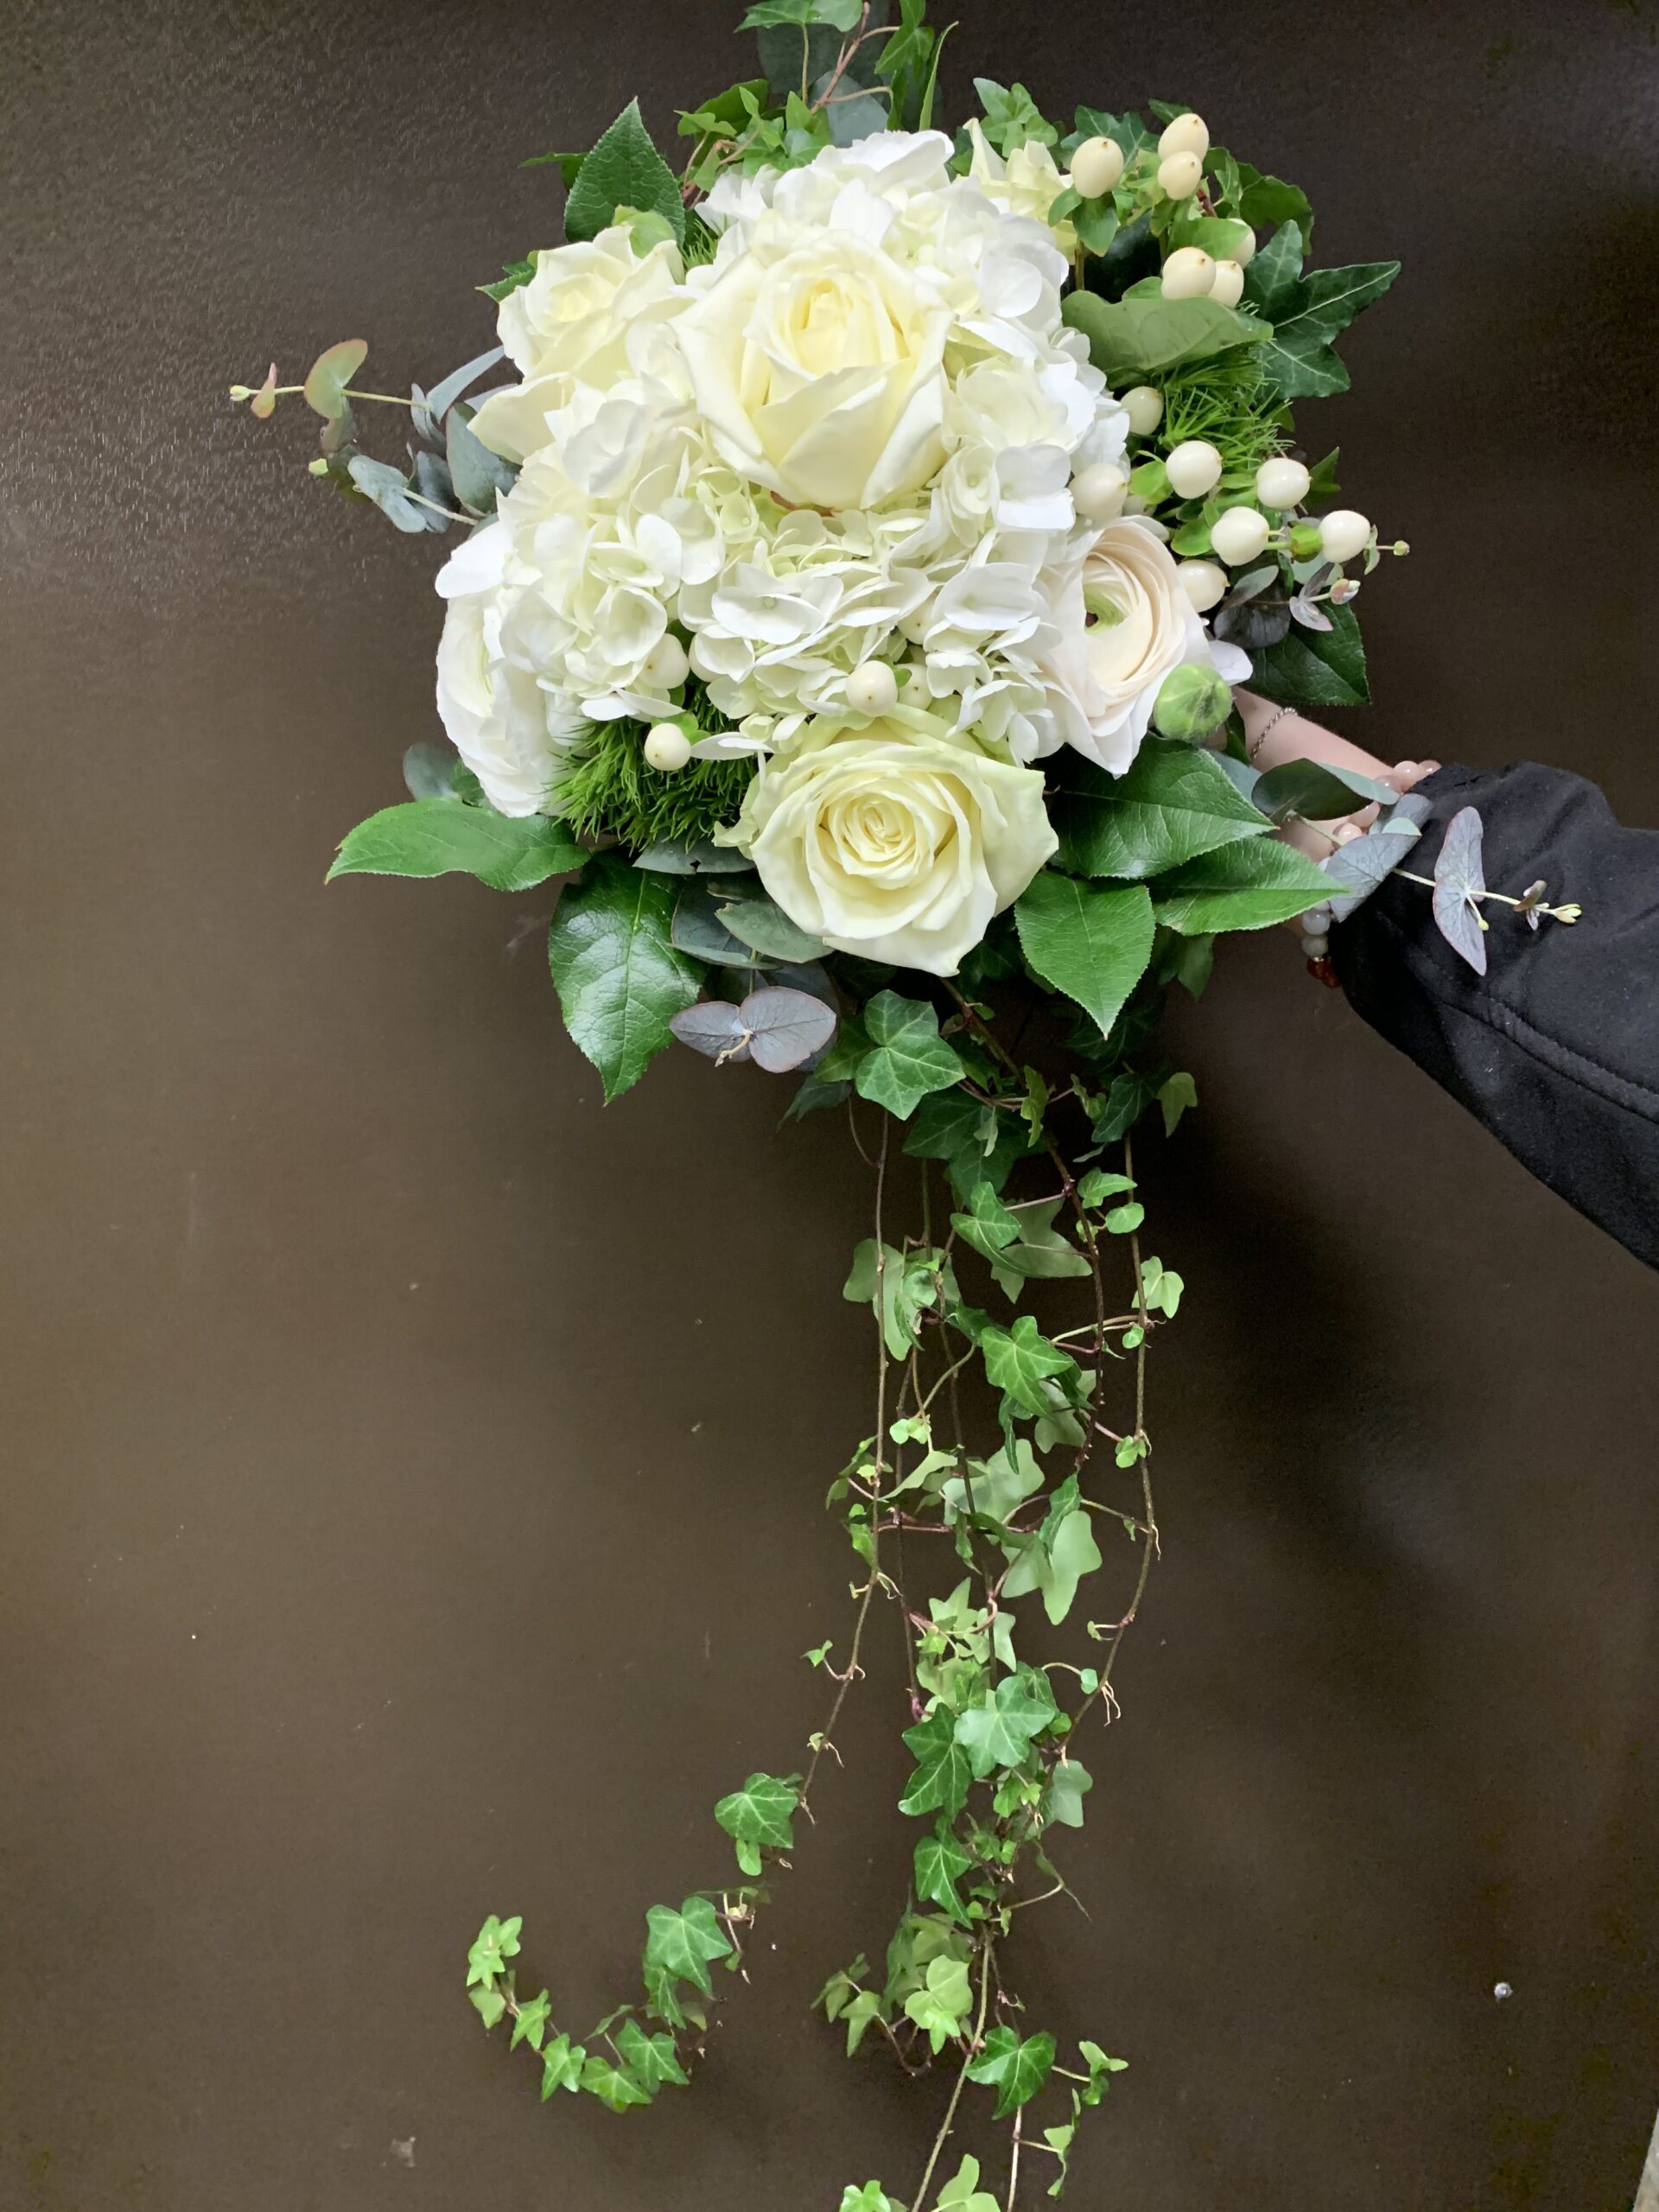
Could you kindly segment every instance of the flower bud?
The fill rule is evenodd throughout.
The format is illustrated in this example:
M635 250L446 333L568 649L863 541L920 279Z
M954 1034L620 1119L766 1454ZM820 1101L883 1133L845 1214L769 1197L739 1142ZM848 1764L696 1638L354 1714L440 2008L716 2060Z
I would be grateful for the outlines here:
M1204 296L1211 292L1217 268L1211 256L1201 248L1189 246L1175 250L1163 264L1161 281L1162 296L1168 299L1182 299Z
M1157 730L1165 736L1197 743L1210 734L1225 721L1233 703L1230 686L1213 667L1194 663L1179 667L1166 677L1157 694L1153 719Z
M1158 186L1170 200L1180 200L1191 196L1202 180L1203 164L1199 156L1190 152L1178 152L1160 162L1157 175Z
M1215 447L1205 440L1188 440L1179 444L1166 457L1165 468L1172 489L1182 499L1202 498L1215 487L1223 472L1222 456Z
M1201 160L1208 152L1211 142L1207 126L1198 112L1188 111L1175 118L1166 125L1157 143L1160 159L1184 154Z
M1205 560L1190 559L1178 563L1178 575L1190 602L1197 612L1203 613L1216 606L1226 594L1230 583L1225 572L1215 563Z
M1162 394L1157 388L1144 384L1131 388L1119 397L1128 416L1130 432L1138 436L1147 436L1155 431L1162 417L1164 404Z
M1120 181L1125 167L1123 150L1109 137L1094 137L1082 142L1072 156L1070 173L1072 188L1084 199L1097 199L1113 189Z
M654 725L647 734L643 748L645 760L652 768L666 774L677 773L685 766L691 758L691 742L677 722L664 721Z
M855 712L874 717L890 713L898 703L898 682L893 670L887 662L873 660L860 664L847 679L846 692L847 701Z
M1236 260L1229 258L1216 261L1210 296L1224 307L1236 307L1243 295L1244 278L1243 265Z
M1230 566L1239 566L1256 559L1265 550L1270 534L1269 520L1255 507L1237 506L1224 511L1211 527L1211 545L1217 556Z
M1296 507L1306 499L1311 485L1310 473L1301 462L1281 454L1264 461L1257 470L1255 481L1256 494L1264 505L1281 511Z
M1333 510L1320 519L1321 549L1325 557L1335 563L1352 559L1365 550L1373 531L1369 518L1354 510Z
M1112 462L1099 462L1088 467L1074 479L1071 487L1076 512L1085 521L1103 524L1111 521L1122 512L1127 490L1127 478L1123 471Z

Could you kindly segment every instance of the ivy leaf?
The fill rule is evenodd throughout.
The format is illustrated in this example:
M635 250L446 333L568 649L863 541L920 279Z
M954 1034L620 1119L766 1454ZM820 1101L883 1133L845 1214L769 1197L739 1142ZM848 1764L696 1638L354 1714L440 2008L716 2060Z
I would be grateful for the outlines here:
M504 1921L493 1915L487 1917L468 1952L467 1986L476 1983L487 1985L505 1970L506 1961L518 1955L521 1948L518 1939L523 1916L516 1915Z
M1058 140L1058 130L1044 118L1026 87L1019 83L1007 88L987 78L976 78L973 82L983 111L983 135L1005 156L1032 140L1052 146Z
M878 2182L873 2179L860 2188L849 2183L845 2187L838 2212L904 2212L904 2208L887 2196Z
M931 1004L903 998L892 991L882 991L867 1003L862 1015L873 1046L855 1075L855 1086L860 1095L885 1108L899 1120L907 1120L925 1096L956 1085L965 1073L957 1052L939 1034L938 1013Z
M761 1873L761 1850L786 1851L793 1847L792 1815L798 1799L795 1778L779 1778L760 1771L751 1775L741 1789L721 1800L715 1808L715 1822L733 1838L741 1870L753 1878Z
M690 1981L706 1996L713 1993L707 1962L729 1956L732 1946L720 1929L714 1907L707 1898L695 1896L687 1898L678 1910L661 1905L652 1906L647 1914L648 1936L644 1957L646 1968L659 1968L677 1980Z
M882 2000L880 1993L872 1989L857 1993L841 2017L846 2031L846 2051L849 2057L854 2056L873 2022L882 2014Z
M1050 794L1051 817L1060 841L1058 860L1067 868L1087 876L1144 879L1226 843L1264 834L1268 825L1217 765L1213 754L1173 741L1147 738L1127 772L1114 778L1077 755L1068 754Z
M653 1057L671 1041L671 1017L696 1001L702 972L669 942L676 896L672 878L638 870L608 854L591 857L578 881L565 890L553 917L549 937L550 965L572 1039L601 1072L607 1103L636 1082Z
M469 873L493 889L512 893L531 888L554 875L582 868L588 856L565 823L538 815L520 818L505 817L486 808L461 804L452 798L423 798L381 810L348 832L326 880L358 873L429 879L450 872Z
M1081 1578L1097 1570L1103 1563L1088 1510L1074 1502L1059 1517L1054 1528L1005 1549L1014 1561L1002 1588L1009 1599L1034 1591L1040 1592L1049 1622L1058 1625L1069 1614Z
M1016 1217L1018 1237L997 1253L986 1255L992 1260L993 1274L1002 1292L1012 1301L1017 1301L1025 1280L1085 1277L1090 1273L1088 1261L1053 1224L1063 1200L1057 1199L1020 1208Z
M505 2014L506 1999L504 1993L492 1986L483 1986L471 1989L468 1993L469 1999L480 2014L486 2029L493 2029Z
M535 1998L518 2004L509 2048L516 2049L521 2042L529 2042L532 2049L540 2050L550 2018L550 2004L548 1992L544 1989Z
M1089 2069L1089 2085L1080 2094L1080 2103L1085 2107L1097 2106L1103 2096L1112 2075L1125 2070L1129 2062L1109 2056L1096 2043L1085 2039L1079 2042L1079 2050Z
M1149 130L1139 115L1129 111L1121 117L1086 105L1079 105L1075 111L1075 137L1078 141L1097 136L1108 137L1123 151L1127 162L1156 144L1156 134Z
M1198 1101L1195 1080L1189 1072L1179 1071L1169 1076L1159 1088L1157 1096L1161 1112L1166 1137L1173 1135L1185 1111L1197 1109ZM1141 1224L1138 1219L1127 1226L1137 1227ZM1109 1217L1108 1226L1113 1227L1112 1219Z
M964 2156L957 2172L941 2189L935 2200L936 2212L1000 2212L997 2198L977 2188L980 2173L979 2161L971 2156Z
M1254 228L1294 223L1300 228L1304 239L1311 243L1313 216L1310 203L1302 189L1274 176L1264 175L1249 163L1238 162L1237 167L1241 217Z
M982 1519L1005 1523L1025 1500L1043 1487L1044 1477L1030 1444L1024 1437L1015 1438L1012 1455L1006 1445L990 1460L969 1462L970 1478L956 1476L943 1484L942 1497L945 1518L949 1522L970 1510Z
M988 1180L981 1180L970 1192L968 1212L952 1213L952 1224L965 1242L988 1259L996 1260L1004 1249L1020 1237L1020 1217L1002 1204Z
M936 1303L938 1286L931 1258L920 1253L907 1254L867 1238L855 1250L853 1266L842 1295L852 1303L868 1303L880 1317L888 1354L899 1362L907 1358L918 1337L920 1313Z
M1300 231L1294 221L1287 220L1271 245L1285 241L1284 251L1253 288L1246 287L1253 302L1274 299L1270 334L1265 337L1257 357L1281 399L1327 396L1349 389L1350 373L1334 351L1334 341L1362 310L1385 293L1399 274L1401 264L1395 260L1300 273ZM1292 279L1285 276L1293 256L1298 257L1299 273Z
M1056 1765L1050 1777L1043 1814L1047 1823L1080 1828L1084 1824L1081 1801L1093 1785L1092 1775L1077 1759L1068 1759Z
M1281 226L1265 246L1262 247L1247 265L1243 294L1251 308L1270 321L1289 309L1294 300L1304 263L1304 233L1296 221L1289 219Z
M1264 928L1290 919L1325 899L1329 885L1319 869L1294 849L1271 839L1246 841L1201 856L1160 880L1155 888L1154 912L1160 923L1185 935Z
M1330 606L1331 629L1324 633L1294 627L1280 643L1252 652L1252 686L1263 696L1280 704L1344 706L1368 703L1370 696L1358 621L1351 605Z
M586 2057L579 2080L579 2088L593 2094L615 2113L651 2105L652 2094L629 2074L600 2054L593 2052Z
M1039 1669L1022 1667L985 1694L982 1702L955 1717L956 1740L966 1753L975 1777L984 1779L1000 1768L1017 1767L1025 1759L1032 1739L1045 1731L1057 1711L1048 1677Z
M626 2069L650 2095L663 2083L687 2086L689 2078L681 2065L672 2037L660 2031L649 2035L632 2018L617 2031L616 2046Z
M1029 1147L1022 1125L988 1107L957 1088L925 1096L916 1111L903 1147L908 1156L944 1161L954 1192L963 1199L982 1181L995 1191L1001 1191L1015 1160Z
M937 1809L953 1818L964 1802L973 1777L968 1755L955 1738L955 1715L943 1706L904 1732L903 1740L918 1763L899 1806L908 1815L922 1815Z
M565 231L569 241L588 240L610 226L620 207L659 214L668 222L677 242L684 242L685 213L678 182L655 146L643 122L636 99L603 134L583 161L565 206Z
M915 1887L918 1898L940 1904L958 1922L968 1925L968 1915L955 1885L975 1862L942 1820L933 1834L918 1840L914 1853Z
M583 2046L572 2044L568 2034L561 2033L541 2051L543 2070L540 2094L543 2101L547 2101L558 2088L563 2088L574 2093L579 2088L581 2074L587 2055Z
M1262 319L1206 297L1171 301L1160 296L1130 296L1109 302L1091 290L1069 293L1063 304L1063 321L1085 335L1092 360L1116 386L1135 377L1148 378L1215 357L1243 345L1256 345L1268 339L1274 327Z
M1142 887L1103 887L1045 870L1034 878L1016 904L1015 917L1022 951L1034 971L1085 1009L1104 1034L1109 1030L1151 959L1154 918L1149 896Z
M1048 1411L1049 1401L1040 1388L1044 1377L1072 1377L1077 1373L1076 1362L1042 1336L1031 1315L1020 1315L1007 1331L994 1324L985 1328L979 1338L987 1375L991 1385L1005 1393L1022 1412L1034 1418Z
M997 2088L998 2094L993 2117L1001 2121L1039 2092L1047 2080L1056 2053L1055 2037L1046 2032L1022 2038L1014 2028L1004 2024L988 2033L981 2055L968 2069L969 2080Z
M906 2015L926 2032L935 2056L956 2035L972 2007L973 1999L969 1969L964 1961L940 1956L928 1965L923 1986L906 1999Z

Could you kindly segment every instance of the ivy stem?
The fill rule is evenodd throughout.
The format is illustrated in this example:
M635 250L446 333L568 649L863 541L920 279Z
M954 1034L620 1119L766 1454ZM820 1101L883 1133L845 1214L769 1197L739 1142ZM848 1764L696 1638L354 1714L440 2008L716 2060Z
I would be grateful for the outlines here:
M981 2044L988 1999L990 1972L994 1942L988 1932L982 1940L977 2014L972 2036L954 2083L948 2104L914 2200L914 2212L925 2212L927 2196L937 2165L952 2127L969 2068Z
M1009 2180L1006 2202L1006 2212L1013 2212L1017 2194L1022 2135L1023 2107L1015 2110L1011 2142Z

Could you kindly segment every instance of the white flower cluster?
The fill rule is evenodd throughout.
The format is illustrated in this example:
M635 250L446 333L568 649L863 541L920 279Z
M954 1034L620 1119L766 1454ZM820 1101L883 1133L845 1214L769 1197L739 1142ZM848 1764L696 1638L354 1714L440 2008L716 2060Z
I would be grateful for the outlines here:
M1134 758L1163 677L1186 660L1226 659L1208 640L1156 530L1138 519L1086 523L1074 506L1073 480L1123 454L1128 418L1060 314L1066 242L1044 218L1066 181L1043 148L1004 161L980 137L968 175L950 175L950 140L933 132L875 134L796 169L722 177L699 211L721 239L712 263L686 270L671 242L637 254L628 227L538 255L532 281L502 302L499 336L523 381L486 399L472 427L521 473L495 518L452 557L437 582L451 605L440 658L440 712L494 806L520 815L542 807L570 744L594 720L669 717L690 665L729 728L697 746L700 754L786 752L819 718L847 715L849 677L874 661L892 664L907 709L1020 766L1070 743L1115 772Z

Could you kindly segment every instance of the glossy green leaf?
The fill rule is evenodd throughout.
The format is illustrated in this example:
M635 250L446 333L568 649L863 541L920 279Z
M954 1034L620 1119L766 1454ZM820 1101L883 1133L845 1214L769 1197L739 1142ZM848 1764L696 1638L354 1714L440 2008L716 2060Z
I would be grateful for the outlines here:
M1301 272L1301 234L1297 222L1287 219L1259 260L1266 265L1258 270L1253 263L1246 282L1246 298L1271 318L1271 333L1263 341L1257 357L1281 399L1328 396L1349 388L1350 372L1334 351L1334 341L1362 310L1387 291L1400 272L1400 263L1393 261Z
M1251 687L1276 703L1294 705L1345 706L1367 703L1370 698L1364 653L1357 616L1351 605L1327 607L1332 626L1328 632L1311 632L1296 624L1279 644L1252 654Z
M627 2072L650 2094L664 2084L686 2086L689 2079L679 2061L673 2038L664 2031L648 2034L632 2018L622 2024L615 2035L617 2051Z
M646 1968L658 1968L679 1980L690 1982L706 1996L713 1992L707 1962L728 1957L733 1948L721 1929L713 1904L704 1897L689 1897L678 1910L662 1905L652 1906L646 1915L648 1934L644 1956Z
M509 2048L517 2048L521 2042L528 2042L534 2050L540 2050L550 2022L550 2005L548 1993L544 1988L536 1998L520 2002L518 2005Z
M1154 889L1155 918L1166 926L1188 935L1262 928L1291 919L1326 896L1330 886L1318 868L1294 849L1272 838L1234 844L1201 856L1160 880Z
M579 2087L593 2094L615 2113L651 2105L653 2094L630 2074L601 2054L595 2052L588 2054L580 2075Z
M741 1789L720 1801L715 1809L715 1822L733 1838L741 1870L752 1877L760 1874L762 1850L787 1851L793 1847L792 1816L798 1802L797 1781L760 1772L751 1775Z
M1206 751L1166 740L1148 737L1126 773L1114 778L1074 753L1063 756L1050 788L1050 815L1060 841L1059 859L1064 867L1089 876L1143 880L1217 847L1265 833L1268 825Z
M1294 814L1311 821L1326 821L1346 816L1369 804L1392 805L1397 796L1393 788L1367 776L1310 758L1287 760L1262 775L1255 787L1253 801L1278 824Z
M1046 2032L1022 2038L1014 2027L1001 2024L988 2032L980 2056L968 2069L968 2079L996 2088L998 2094L993 2117L1001 2121L1038 2094L1047 2081L1057 2052L1054 2037Z
M860 1095L881 1106L901 1120L907 1120L924 1096L957 1084L964 1074L962 1064L952 1046L939 1036L938 1013L930 1003L906 999L891 991L882 991L868 1001L862 1014L873 1048L858 1067L854 1084Z
M1001 1769L1018 1766L1025 1758L1033 1738L1046 1730L1057 1710L1047 1676L1038 1669L1021 1667L1014 1675L1005 1677L976 1704L955 1718L956 1741L966 1754L974 1776L982 1779Z
M670 934L677 893L672 878L635 869L612 855L591 858L578 881L566 889L553 916L549 939L550 965L572 1039L601 1072L607 1102L637 1081L652 1058L671 1041L671 1017L696 1001L702 971L671 944Z
M965 1800L974 1774L968 1756L955 1737L955 1717L948 1708L940 1707L904 1732L903 1739L918 1764L899 1802L899 1810L912 1815L938 1810L953 1817Z
M331 346L315 359L304 381L303 397L314 411L328 422L337 422L350 415L345 391L367 357L367 342L353 339Z
M1052 1771L1044 1805L1044 1815L1047 1823L1080 1828L1084 1825L1083 1798L1093 1786L1093 1779L1088 1770L1077 1759L1069 1759L1057 1764Z
M1044 1379L1076 1376L1076 1362L1041 1335L1031 1315L1020 1315L1007 1331L993 1324L983 1330L979 1339L987 1376L993 1387L1004 1392L1021 1412L1034 1417L1047 1411L1049 1401L1040 1386Z
M561 2033L542 2050L543 2075L540 2094L544 2102L561 2087L574 2093L580 2087L580 2077L587 2055L583 2046L572 2044L568 2034Z
M1140 885L1109 888L1046 870L1034 878L1016 904L1015 916L1021 948L1032 969L1084 1007L1104 1033L1109 1030L1148 964L1154 940L1151 899Z
M531 888L552 876L581 868L588 857L565 824L540 815L512 818L446 798L412 800L382 810L346 834L327 880L358 873L429 879L450 872L469 873L493 889L514 892Z
M974 1863L972 1856L942 1822L933 1834L918 1841L914 1853L914 1885L918 1898L938 1904L956 1919L966 1924L968 1916L956 1885Z

